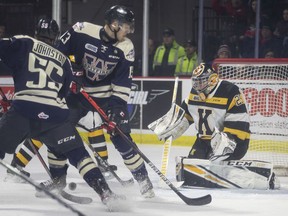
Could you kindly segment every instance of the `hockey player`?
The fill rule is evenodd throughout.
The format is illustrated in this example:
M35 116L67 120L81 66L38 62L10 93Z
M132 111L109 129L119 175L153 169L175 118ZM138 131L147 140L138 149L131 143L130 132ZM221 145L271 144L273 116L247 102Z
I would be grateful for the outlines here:
M94 112L90 112L85 116L77 123L76 127L81 137L86 144L91 145L92 149L104 160L108 161L108 151L103 129L100 125L101 124L101 120L98 113ZM24 169L35 155L34 149L38 150L43 145L40 141L32 140L33 147L26 139L23 143L17 152L15 153L11 163L12 166L18 168L24 175L30 176L29 172L25 171ZM103 165L101 161L96 159L99 167L102 173L105 177L107 179L112 177L107 166ZM48 160L50 165L61 164L66 164L66 159L57 159L49 157L50 153L48 148ZM78 73L83 73L82 68L74 64L75 62L74 56L69 56L70 62L71 60L73 70L73 74ZM21 182L23 181L8 170L7 171L7 177L3 180L8 181L12 181ZM117 166L113 165L109 165L110 169L117 170ZM3 104L7 103L3 99ZM7 111L7 107L5 111Z
M244 97L239 87L230 82L219 79L218 74L210 64L202 63L192 72L192 87L189 96L182 102L181 107L174 106L170 109L179 116L170 125L164 124L173 112L168 112L165 116L154 122L149 126L158 136L160 140L165 140L171 136L175 139L182 135L193 122L197 133L197 137L187 157L178 157L176 160L177 165L176 169L177 175L177 180L184 181L184 185L189 186L241 188L252 188L265 189L274 187L274 175L271 168L271 164L265 163L247 163L239 161L246 153L248 149L250 137L250 123ZM243 168L243 164L247 167L246 173ZM251 171L247 171L247 169L256 170L256 172Z
M86 150L80 137L74 125L68 121L69 110L66 104L65 98L69 89L72 79L72 70L70 62L64 54L52 47L59 34L59 28L55 20L45 19L41 19L37 25L35 33L35 39L28 36L21 35L10 38L4 39L0 41L0 57L4 63L12 69L15 89L15 92L11 107L3 116L0 121L0 153L14 153L16 148L23 140L32 138L40 141L46 144L52 156L59 158L68 158L69 162L79 170L79 172L90 187L94 189L100 197L103 203L106 204L111 200L120 198L112 192L109 187L99 169ZM50 171L54 181L63 182L59 180L67 170L60 170L56 168L50 167ZM59 190L64 186L59 184Z
M131 139L127 103L129 96L132 81L132 77L134 56L134 46L130 39L126 38L127 34L134 32L134 13L126 7L117 5L112 7L105 12L105 25L101 26L86 22L79 22L61 36L59 45L59 49L66 55L74 55L76 64L82 65L84 69L84 75L82 78L82 88L105 110L111 121L115 122L126 135ZM148 176L144 161L125 141L121 136L113 131L113 128L107 128L112 142L121 155L125 164L139 184L141 194L145 197L154 197L153 186ZM77 122L89 111L95 111L81 94L70 95L70 102L71 106L79 107L73 111L75 111L70 120ZM76 94L79 86L74 83L73 89ZM75 103L75 96L81 103L79 104Z

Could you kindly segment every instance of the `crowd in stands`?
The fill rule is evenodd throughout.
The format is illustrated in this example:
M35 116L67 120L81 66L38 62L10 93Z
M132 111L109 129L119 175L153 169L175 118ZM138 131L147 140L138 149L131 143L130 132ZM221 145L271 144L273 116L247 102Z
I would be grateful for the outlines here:
M212 37L208 40L204 40L203 49L204 53L209 53L209 57L202 56L203 60L207 62L212 61L216 58L255 58L256 17L256 12L257 0L211 0L211 7L218 18L226 17L222 23L225 27L225 32L220 32L217 38ZM191 38L185 41L177 41L174 29L170 27L165 27L162 33L162 40L158 42L151 37L148 42L148 75L157 77L162 76L190 76L198 62L197 49L197 42ZM275 2L268 0L261 0L259 31L259 58L288 58L288 6L275 9ZM134 76L142 76L142 52L141 55L136 57L134 68ZM6 26L0 23L0 38L4 36ZM4 68L0 60L0 68ZM213 49L210 47L216 47Z
M208 48L217 41L218 47L216 51L208 61L212 61L216 58L255 58L256 17L257 0L211 0L211 6L218 17L226 17L225 22L225 27L226 31L215 40L213 37L210 42L205 41ZM153 42L153 48L149 49L149 76L190 76L198 61L197 50L197 46L196 42L190 39L181 43L176 40L175 33L172 28L165 28L162 35L162 43L158 47L153 39L148 39ZM261 0L260 11L258 58L288 58L288 6L273 11L275 4L270 1ZM139 57L135 64L136 75L140 75L142 66L141 57ZM281 11L282 15L276 16L275 11Z

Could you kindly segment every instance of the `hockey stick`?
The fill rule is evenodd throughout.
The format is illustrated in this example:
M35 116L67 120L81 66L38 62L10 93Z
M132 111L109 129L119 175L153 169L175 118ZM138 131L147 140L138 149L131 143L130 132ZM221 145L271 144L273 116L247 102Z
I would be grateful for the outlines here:
M133 178L130 179L125 181L120 178L116 173L115 171L111 169L107 161L103 160L99 154L95 151L91 145L92 144L87 144L90 149L93 153L95 157L96 158L108 169L111 174L112 172L112 174L119 182L123 187L132 186L130 185L134 184L134 182Z
M189 205L204 205L209 204L212 200L212 198L210 194L197 198L190 198L183 195L161 172L146 156L144 153L142 153L135 143L128 138L116 124L115 128L116 132L132 147L143 159L161 178L184 202ZM86 92L82 89L81 88L81 93L87 100L98 112L107 123L111 123L107 115Z
M73 195L63 190L59 190L60 193L62 197L72 202L74 202L80 204L90 204L93 200L92 198L88 197L82 197ZM35 154L36 154L39 160L49 176L52 181L53 181L53 178L49 169L43 158L40 154L38 150L35 147L31 140L32 139L28 139L28 142L32 149L34 153Z
M46 195L55 200L60 204L66 208L70 210L80 216L85 216L83 213L76 209L72 206L67 203L56 195L47 190L46 190L40 186L30 178L22 174L17 168L13 167L9 164L1 159L0 160L0 164L4 167L9 170L16 175L22 179L26 182L35 187L35 189L39 191L43 191Z
M112 168L111 170L109 163L105 160L103 160L99 154L94 150L90 143L86 143L91 151L92 151L96 159L97 158L103 165L104 163L105 168L107 168L110 173L118 180L121 185L125 187L134 184L134 182L133 178L126 180L122 180ZM87 128L83 125L79 124L77 124L77 128L78 126L85 130L89 132L93 131L92 130Z
M160 171L166 176L167 174L168 165L170 153L170 151L172 143L172 136L170 136L165 142L163 146L162 154L161 165ZM172 99L172 104L177 102L176 101L176 100L178 88L178 83L179 77L176 77L175 79L173 92ZM160 178L159 185L160 187L164 187L164 184L163 179Z

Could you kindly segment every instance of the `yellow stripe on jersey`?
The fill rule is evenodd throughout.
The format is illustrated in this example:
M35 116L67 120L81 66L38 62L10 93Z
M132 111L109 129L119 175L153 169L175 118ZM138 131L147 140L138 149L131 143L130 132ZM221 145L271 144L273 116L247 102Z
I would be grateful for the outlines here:
M206 99L206 103L221 105L226 105L228 100L227 98L214 97L212 98L209 99L209 98Z
M228 101L228 98L214 97L212 98L208 98L204 101L207 103L221 105L226 105ZM189 96L189 100L194 101L200 101L202 102L199 96L199 95L194 94L190 93Z
M224 132L229 132L229 133L234 135L238 137L238 138L242 140L249 139L250 139L250 133L243 131L235 129L224 127L223 133Z

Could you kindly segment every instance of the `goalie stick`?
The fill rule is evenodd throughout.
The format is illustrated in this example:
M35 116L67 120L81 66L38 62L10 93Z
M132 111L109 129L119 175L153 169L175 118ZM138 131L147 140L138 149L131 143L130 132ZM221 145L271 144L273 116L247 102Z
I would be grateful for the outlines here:
M133 178L126 180L122 180L112 168L111 170L109 163L105 160L103 160L99 154L94 150L90 143L86 143L91 151L92 151L96 159L97 158L103 165L104 163L105 168L107 168L110 173L118 180L121 185L125 187L134 184L134 182ZM78 124L76 125L87 131L91 131L91 130L80 124Z
M170 151L172 143L172 136L170 136L164 143L162 153L161 166L160 170L166 177L167 173L168 165L170 153ZM178 83L179 77L176 77L175 79L173 92L172 99L172 106L174 102L175 104L176 102L176 100L178 88ZM162 178L160 178L159 185L160 187L164 187L164 183Z
M63 190L59 190L60 193L62 197L72 202L80 204L90 204L93 200L92 198L88 197L82 197L73 195ZM32 139L28 139L28 141L32 149L37 156L41 163L44 168L52 181L53 181L53 178L49 169L44 160L33 144L31 140Z
M180 192L161 172L149 159L144 153L142 153L135 143L128 138L116 124L115 128L116 132L133 148L143 159L161 178L187 205L196 205L196 206L209 204L212 200L212 198L210 194L201 197L195 198L191 198L187 197ZM108 124L110 121L108 117L104 111L98 105L84 90L85 89L81 89L80 92L87 100L98 112Z
M72 206L67 203L56 195L46 190L40 186L30 178L22 174L17 168L13 167L2 159L0 159L0 164L4 167L9 170L16 175L22 179L26 182L35 187L35 189L39 191L43 191L46 195L52 199L56 200L59 204L70 210L80 216L85 216L83 213L76 209Z

